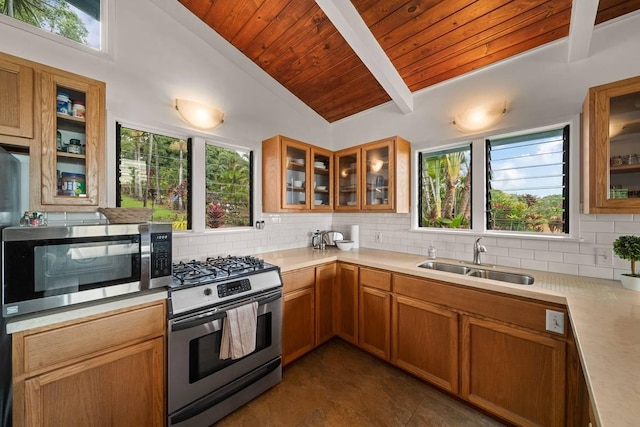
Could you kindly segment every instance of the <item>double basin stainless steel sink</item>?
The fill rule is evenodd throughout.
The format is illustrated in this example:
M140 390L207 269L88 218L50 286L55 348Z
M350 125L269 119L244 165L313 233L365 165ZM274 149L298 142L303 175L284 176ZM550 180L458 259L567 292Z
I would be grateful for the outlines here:
M500 281L522 285L532 285L534 282L534 278L527 275L488 269L484 269L479 266L474 265L472 266L461 264L455 264L432 261L428 261L419 265L419 267L434 270L465 275L471 277L476 277Z

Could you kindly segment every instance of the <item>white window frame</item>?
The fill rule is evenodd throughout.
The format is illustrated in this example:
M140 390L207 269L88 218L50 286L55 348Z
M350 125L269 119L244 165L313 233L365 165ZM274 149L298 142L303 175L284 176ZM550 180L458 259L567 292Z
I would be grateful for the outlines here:
M580 118L577 114L571 118L545 125L504 132L490 132L474 135L463 140L457 140L447 144L415 150L414 155L413 190L412 231L429 233L508 238L573 241L581 241L579 226L580 198ZM486 229L486 158L485 143L486 139L498 139L563 128L566 124L570 126L569 155L569 234L553 234L510 232ZM429 153L464 145L470 141L472 146L471 163L472 189L471 200L471 213L472 229L456 229L419 227L419 202L420 192L418 175L419 165L419 152Z
M111 27L115 25L115 0L100 0L101 14L100 49L96 49L87 45L71 40L63 36L58 35L6 15L0 13L0 24L5 24L33 35L47 39L99 57L105 58L114 59L114 32Z
M192 225L191 232L204 233L217 233L234 232L246 230L253 230L253 225L238 227L226 227L215 229L207 228L206 223L206 145L212 145L233 150L237 149L247 151L254 151L254 168L252 178L252 188L253 210L252 215L255 220L256 216L256 185L255 151L250 148L226 143L216 139L199 137L192 137L192 194Z

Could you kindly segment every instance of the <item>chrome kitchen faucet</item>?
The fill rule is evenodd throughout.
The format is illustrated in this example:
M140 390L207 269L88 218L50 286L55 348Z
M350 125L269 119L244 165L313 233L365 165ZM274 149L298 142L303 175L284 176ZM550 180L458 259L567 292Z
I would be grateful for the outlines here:
M473 264L481 264L481 253L485 252L487 251L485 246L479 243L482 238L483 237L476 239L474 246L473 260Z

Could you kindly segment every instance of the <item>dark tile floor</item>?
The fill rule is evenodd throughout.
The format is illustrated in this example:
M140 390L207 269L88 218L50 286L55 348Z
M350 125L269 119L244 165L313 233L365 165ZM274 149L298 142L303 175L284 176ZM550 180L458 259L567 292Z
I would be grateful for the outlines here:
M502 426L502 424L405 373L338 339L334 339L285 368L282 383L273 388L219 422L217 426L392 426L467 426L471 427Z

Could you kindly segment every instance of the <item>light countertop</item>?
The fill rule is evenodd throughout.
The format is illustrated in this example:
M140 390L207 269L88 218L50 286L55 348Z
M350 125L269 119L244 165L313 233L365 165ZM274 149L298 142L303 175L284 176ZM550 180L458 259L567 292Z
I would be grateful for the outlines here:
M640 293L624 289L618 281L503 267L495 267L502 271L513 271L528 274L535 278L534 285L517 285L421 268L417 265L427 260L425 256L361 248L356 250L344 251L329 249L320 252L309 247L289 250L259 254L265 261L280 266L284 272L338 260L381 269L454 283L471 287L561 304L567 306L586 380L598 425L602 427L637 426L640 419L640 330ZM458 263L454 260L437 259L443 262Z
M8 334L10 334L66 321L78 319L85 317L155 301L167 298L168 293L165 288L160 288L152 290L123 295L105 300L94 301L86 303L54 309L7 319L6 329Z

